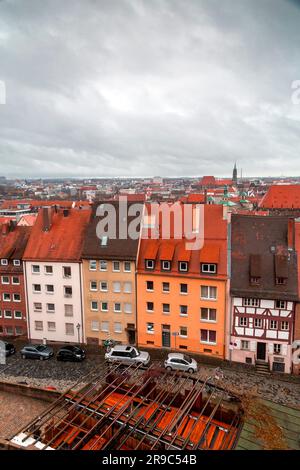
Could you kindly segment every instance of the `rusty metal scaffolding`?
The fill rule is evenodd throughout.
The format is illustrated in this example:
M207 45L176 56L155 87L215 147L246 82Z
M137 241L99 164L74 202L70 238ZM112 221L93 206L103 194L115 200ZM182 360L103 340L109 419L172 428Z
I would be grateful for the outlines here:
M69 390L62 395L42 414L20 430L17 436L21 436L21 446L30 440L31 448L37 444L40 449L99 450L126 450L185 449L189 450L202 449L228 449L234 446L241 422L242 408L238 399L209 380L205 381L182 372L170 372L153 365L146 369L139 365L124 366L105 364L80 381L87 384L77 391Z

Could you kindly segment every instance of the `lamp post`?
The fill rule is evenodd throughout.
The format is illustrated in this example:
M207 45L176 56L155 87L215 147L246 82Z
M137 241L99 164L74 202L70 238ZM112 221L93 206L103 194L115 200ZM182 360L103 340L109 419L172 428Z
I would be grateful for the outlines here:
M80 345L80 329L81 325L78 323L76 326L78 333L78 342Z

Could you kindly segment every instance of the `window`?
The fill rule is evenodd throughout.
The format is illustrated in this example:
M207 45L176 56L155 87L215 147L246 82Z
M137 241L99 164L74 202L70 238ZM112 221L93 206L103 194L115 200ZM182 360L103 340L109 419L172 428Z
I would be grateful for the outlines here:
M203 299L212 300L216 300L217 298L217 287L210 286L206 286L202 285L201 288L201 298Z
M52 275L53 273L53 266L47 265L46 265L44 269L45 274L48 275Z
M97 286L98 288L97 284L97 281L90 281L90 291L97 291Z
M119 272L120 270L120 262L118 261L113 261L113 271L115 272Z
M289 329L289 322L287 321L282 321L281 324L281 330L283 330L288 331Z
M122 324L119 322L115 322L114 325L114 332L117 333L122 333Z
M107 281L100 281L100 291L105 292L109 291L108 290L108 285Z
M103 260L100 260L99 265L100 272L101 271L107 271L107 261Z
M0 309L0 318L2 318L2 311Z
M151 270L155 269L154 268L154 264L155 266L154 260L146 260L146 269Z
M201 329L200 332L200 341L201 343L216 344L216 331L204 329Z
M282 348L281 346L283 345L274 343L273 346L273 353L276 354L281 354L282 352Z
M147 302L147 311L150 312L154 311L154 303L152 302Z
M54 292L54 285L46 285L46 292L49 294L53 294Z
M34 322L35 328L35 330L38 331L43 331L43 321L36 321Z
M72 297L72 287L70 286L64 286L64 296L68 298Z
M41 312L42 310L42 303L36 302L32 305L34 306L34 311L37 312Z
M63 277L66 278L71 278L71 267L65 266L63 268Z
M106 302L102 302L101 305L101 311L105 312L108 311L108 303Z
M114 312L118 312L117 313L121 312L121 303L117 302L118 303L114 303Z
M154 334L154 323L147 323L147 333L150 334Z
M179 331L179 335L182 337L186 337L188 336L188 332L187 327L183 326L180 326Z
M180 305L180 316L187 316L188 314L188 306L186 305Z
M201 264L201 271L202 273L215 274L217 271L217 265L215 264L207 263L209 264L203 263L205 264Z
M183 283L181 283L180 286L180 293L183 294L187 294L188 292L188 285Z
M201 308L201 321L214 322L216 322L216 316L217 312L216 309L206 308Z
M278 322L274 320L270 320L270 329L275 330L277 330L278 326Z
M15 285L20 285L20 278L17 276L13 276L12 279L12 284Z
M10 310L4 310L4 318L8 318L8 319L12 318L12 311Z
M127 272L131 272L131 262L129 261L125 261L124 264L124 271Z
M165 271L170 271L171 267L171 262L169 261L162 261L161 264L161 269Z
M33 284L33 292L36 293L41 293L41 285L39 284Z
M96 301L91 301L91 310L94 311L98 311L98 302Z
M73 305L71 304L65 304L64 307L65 317L73 317Z
M89 263L89 270L92 271L96 271L97 269L97 261L95 260L90 260Z
M276 277L276 284L279 285L286 285L286 280L287 282L286 278L278 277Z
M187 272L188 270L188 264L189 263L185 262L180 261L179 264L179 271L183 272Z
M101 237L100 244L102 247L106 247L108 243L108 236L106 235L104 235Z
M259 307L259 299L253 298L244 298L243 301L244 306Z
M248 323L248 318L246 317L240 317L239 320L239 326L246 327L247 327Z
M1 265L6 266L8 265L8 260L6 259L1 259Z
M147 291L153 291L154 289L154 282L152 281L146 281L146 287Z
M21 266L21 261L19 260L13 260L13 265L16 266Z
M282 300L276 300L275 303L275 308L278 309L286 309L286 302Z
M97 321L91 321L91 331L99 331L99 322Z
M163 313L168 314L170 313L170 304L166 303L163 303L162 305L163 309Z
M9 276L2 276L1 279L2 284L8 284L10 283Z
M12 301L11 300L11 295L8 293L3 293L3 301L8 302Z
M259 285L260 283L260 279L259 277L255 277L251 276L250 279L250 284L253 285Z
M20 326L16 326L15 329L15 335L22 335L23 333L23 328Z
M162 285L162 289L164 293L169 293L170 291L170 286L169 282L163 282Z
M40 272L40 266L38 265L32 265L32 273L35 274L39 274Z
M54 313L55 311L55 304L53 303L47 303L47 312L50 313Z
M244 350L250 350L250 342L245 340L242 340L241 343L241 349Z
M56 323L54 322L47 322L48 331L56 331Z
M124 293L131 293L132 291L132 283L130 282L125 282L124 285Z
M132 304L130 303L124 303L124 312L127 313L132 313Z
M5 328L7 336L8 335L13 335L14 331L12 326L6 326Z
M113 292L118 293L122 292L121 291L121 283L119 282L113 282Z
M104 321L102 322L101 323L101 331L105 332L109 332L109 322L105 321Z
M66 335L68 335L73 336L74 334L74 324L70 323L65 323L65 331Z
M254 327L257 328L262 328L262 319L255 318L254 321Z

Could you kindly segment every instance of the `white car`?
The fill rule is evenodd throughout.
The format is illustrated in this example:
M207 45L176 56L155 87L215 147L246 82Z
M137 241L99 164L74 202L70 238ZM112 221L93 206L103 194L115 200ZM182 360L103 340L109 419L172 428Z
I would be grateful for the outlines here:
M166 369L170 371L173 370L177 370L184 371L190 373L192 373L197 372L198 366L196 361L192 358L185 354L177 353L169 353L167 359L164 361L164 365Z
M111 362L121 362L128 365L133 364L141 364L145 366L149 364L150 360L150 356L148 352L139 351L138 349L132 346L121 345L117 345L112 347L110 351L105 354L105 359Z

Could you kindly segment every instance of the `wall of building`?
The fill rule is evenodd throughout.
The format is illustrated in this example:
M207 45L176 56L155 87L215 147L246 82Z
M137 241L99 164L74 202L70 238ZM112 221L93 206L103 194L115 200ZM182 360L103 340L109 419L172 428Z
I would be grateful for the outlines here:
M86 341L89 343L97 343L101 345L103 341L109 338L121 343L126 344L130 343L134 344L136 333L134 329L136 325L136 299L135 276L135 262L130 260L130 272L124 272L124 261L114 260L120 262L120 271L116 273L113 269L113 261L107 261L107 267L106 271L100 271L100 267L99 260L97 260L96 270L91 270L89 260L83 260L83 286L84 306ZM107 291L100 291L100 284L102 281L107 282ZM114 292L114 283L120 283L120 292ZM131 292L125 292L125 283L131 283ZM92 305L93 301L98 303L98 311L92 311ZM115 303L121 303L121 311L115 312ZM91 281L95 281L97 285L97 290L91 290ZM108 311L102 311L102 302L107 303ZM128 325L132 329L130 334L128 330ZM131 306L131 312L129 312L129 306Z
M171 342L170 347L177 350L211 355L225 358L225 329L226 281L221 281L209 279L198 279L167 275L154 275L148 274L137 274L138 309L138 342L140 346L158 348L163 348L162 337L163 325L169 325ZM202 300L200 294L200 285L217 287L217 300ZM212 344L205 343L200 341L200 329L216 331L216 342ZM200 320L200 308L207 308L216 309L216 322ZM162 292L162 282L170 282L170 293ZM188 284L188 294L180 294L180 283ZM154 292L147 291L146 281L154 281ZM180 315L180 305L186 305L188 309L188 315ZM187 327L187 336L179 335L172 335L172 333L180 333L180 327ZM163 303L170 303L170 314L163 313ZM154 302L154 312L147 312L147 302ZM147 323L154 323L153 332L147 331Z
M25 261L26 280L26 286L28 305L28 334L30 340L42 341L45 337L47 341L68 342L73 343L84 341L83 323L81 293L81 276L80 263L42 262L38 261L34 262ZM63 267L71 267L71 278L65 278L63 274ZM72 287L72 297L66 297L63 290L66 285ZM65 310L65 305L73 305L73 316L67 316ZM41 292L37 293L33 291L33 284L41 284ZM36 274L32 272L32 265L36 265L40 266L40 273ZM45 266L53 266L53 274L45 274ZM46 285L54 285L54 293L46 293ZM55 312L47 311L47 304L55 303ZM39 322L43 322L43 330L37 330L35 322ZM73 332L67 333L66 328L66 324L73 325ZM34 305L36 303L42 303L42 311L37 311ZM49 327L48 322L55 322L55 330L52 331ZM80 325L78 339L78 332L77 325Z
M10 271L5 270L2 265L0 272L0 335L6 336L13 335L27 335L26 302L25 295L24 276L22 271L22 267L18 268L10 269ZM10 301L4 301L4 293L10 294ZM14 301L14 294L19 294L20 298L20 301ZM13 278L19 278L19 284L13 284ZM9 283L4 283L3 277L8 277ZM11 313L11 318L8 317L10 311Z

